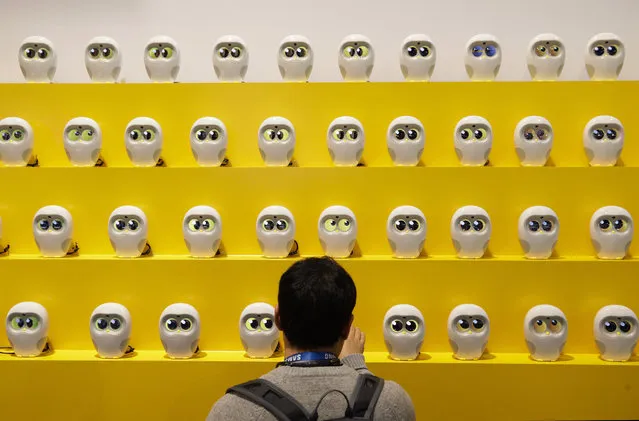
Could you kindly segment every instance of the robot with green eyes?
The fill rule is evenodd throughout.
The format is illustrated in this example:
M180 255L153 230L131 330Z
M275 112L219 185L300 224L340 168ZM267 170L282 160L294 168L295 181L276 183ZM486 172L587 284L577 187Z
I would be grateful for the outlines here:
M66 154L70 162L75 166L97 166L99 162L103 165L103 161L100 159L100 155L102 144L102 135L100 127L96 121L86 117L79 117L71 119L66 125L63 134L63 143Z
M159 324L160 336L162 344L169 358L176 359L185 359L190 358L199 352L200 322L200 317L198 312L193 306L183 303L176 303L168 306L161 315Z
M124 137L127 154L133 165L143 167L162 166L163 164L161 157L163 142L162 130L158 122L151 118L145 117L137 117L130 121L126 128Z
M30 125L26 120L16 117L8 117L0 120L0 160L6 166L38 166L37 158L33 155L34 141L34 132Z
M337 258L344 258L349 257L352 253L356 242L357 234L357 223L354 212L344 206L330 206L321 213L318 224L318 234L321 246L325 255Z
M34 357L40 355L47 349L48 339L48 327L49 323L47 310L41 304L34 302L23 302L17 304L9 310L6 320L6 334L16 356L21 357Z
M145 50L144 61L146 70L149 78L152 82L169 83L175 82L180 69L180 55L175 41L171 38L167 36L154 36L147 44Z
M54 77L57 66L57 56L51 41L41 36L30 36L23 41L19 50L18 57L20 68L26 81L32 83L51 83Z
M222 223L220 215L215 209L209 206L195 206L187 211L183 220L183 233L186 245L191 256L201 258L214 257L218 251L222 235Z
M384 318L383 326L384 340L391 358L397 360L414 360L419 356L425 336L425 325L424 318L419 309L414 306L407 304L400 304L392 307L388 310Z
M239 322L240 339L248 357L253 358L267 358L271 357L277 348L279 343L279 330L274 322L274 307L269 304L260 302L251 304L246 307L241 314Z

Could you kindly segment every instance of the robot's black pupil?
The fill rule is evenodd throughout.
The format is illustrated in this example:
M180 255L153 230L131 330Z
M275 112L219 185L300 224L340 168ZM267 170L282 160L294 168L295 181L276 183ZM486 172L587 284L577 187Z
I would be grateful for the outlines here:
M418 135L418 132L416 130L412 129L409 129L407 133L408 138L412 140L416 139Z
M290 57L289 58L294 56L295 52L292 48L288 47L286 49L285 47L284 53L286 57Z
M544 130L538 130L536 134L539 139L543 139L545 137L545 133Z
M33 320L30 318L26 318L24 322L25 324L28 328L32 328L34 324Z
M152 136L152 132L148 130L145 130L142 135L146 140L150 140Z
M610 221L606 219L603 219L599 221L599 225L600 229L605 230L609 229L610 225Z
M156 58L160 56L161 52L160 49L154 48L153 50L152 48L152 53Z
M270 231L274 229L275 227L275 223L271 220L266 220L263 224L264 229L268 231Z
M139 225L137 221L132 219L128 221L128 226L131 231L135 231L138 229Z
M131 131L129 135L132 140L137 140L139 136L139 132L137 131Z
M530 231L535 232L539 230L540 226L540 224L536 221L529 221L528 223L528 227Z
M34 49L29 48L27 49L26 49L25 53L28 58L32 58L34 57L36 53Z
M407 49L408 56L414 57L416 56L418 52L416 48L412 46Z
M168 50L167 49L163 49L162 48L161 53L164 58L167 58L169 54Z
M536 324L539 326L542 326L543 325L543 321L541 319L537 319L539 320L536 320Z
M277 229L281 231L286 229L287 228L287 224L286 221L282 220L278 220L276 224Z
M402 322L398 320L394 320L391 324L392 331L399 332L403 329L403 324Z
M167 328L170 330L176 330L178 326L177 321L173 319L171 319L167 321Z
M39 225L40 229L44 231L48 230L49 226L49 222L46 220L41 220L39 223Z
M298 57L304 57L306 54L306 50L302 48L298 48L296 52Z
M617 134L615 130L609 129L608 129L606 133L608 139L613 140L617 137Z
M621 321L619 324L619 328L622 332L626 333L630 331L631 327L631 326L628 322L624 321Z
M197 130L196 136L198 140L203 141L206 139L207 135L205 131L203 130L199 130L198 132Z
M3 133L2 134L2 139L5 141L9 141L11 136L9 132L5 132Z
M271 329L273 326L273 321L270 319L267 319L263 320L263 327L267 329Z
M470 132L469 131L464 129L465 130L462 130L460 134L462 138L463 139L465 140L469 138L470 134Z
M17 139L21 139L23 136L23 135L22 131L18 130L16 130L13 132L13 136Z
M258 323L257 319L252 319L250 322L250 324L251 328L256 329L259 327L259 323Z
M199 230L201 226L201 224L199 220L193 220L193 227L195 230Z
M92 57L96 57L100 54L99 53L98 49L94 48L91 48L89 52Z
M403 220L397 220L395 223L395 228L399 231L404 231L406 227L407 223Z
M420 225L418 221L416 220L411 220L408 222L408 226L409 230L414 231L418 230Z
M547 232L551 230L552 228L552 224L550 221L544 220L546 221L543 221L541 225L542 225L542 229Z
M610 46L607 48L609 56L610 55L613 56L617 54L617 48L614 46Z
M112 318L109 324L110 324L111 329L116 330L118 330L121 326L121 322L117 319L114 318L113 320Z
M595 129L592 134L595 139L599 140L603 139L604 135L604 134L603 130L599 129Z
M617 327L615 323L613 322L608 321L604 323L604 328L605 326L606 331L610 332L614 332L615 331Z
M593 50L594 54L598 56L602 56L603 55L605 51L603 47L601 46L596 46Z
M357 139L358 135L358 131L355 130L351 130L350 133L350 138L354 140Z
M358 47L356 51L357 55L361 57L363 54L363 49L360 47Z
M458 322L459 326L463 329L467 329L471 326L470 325L467 320L461 319Z
M54 230L60 230L62 227L62 222L59 220L56 219L52 221L51 225Z
M474 133L476 139L481 139L483 135L481 131L479 130L475 130Z
M620 230L624 227L624 223L623 220L617 219L613 222L614 227L616 230Z
M107 328L107 321L101 318L99 319L98 319L96 324L99 329L103 330Z
M24 320L21 318L17 318L15 324L16 322L16 325L20 328L22 328L24 325Z
M420 47L419 52L420 50L420 55L423 57L425 57L429 55L429 49L426 47Z
M350 226L350 221L346 219L344 220L343 221L343 225L346 227Z
M104 48L102 51L103 56L105 57L109 57L111 54L111 49L109 48Z
M229 50L225 48L220 48L218 54L219 52L220 57L224 58L228 57L229 53Z
M91 130L87 130L87 135L89 136L93 136L93 131Z
M408 320L405 324L406 331L413 332L415 331L417 327L417 323L416 322L412 320Z
M553 46L552 49L554 52L558 52L559 51L559 47L557 46Z
M212 130L209 135L210 135L211 140L217 140L219 138L219 134L217 130Z
M557 326L558 322L558 321L553 319L552 321L551 319L551 325L553 326Z
M239 57L241 53L239 48L235 47L231 49L231 53L232 57L237 58Z
M478 319L473 319L473 321L472 322L475 329L481 329L484 325L483 321Z
M41 49L38 51L38 55L41 59L45 59L48 55L48 54L47 50L43 49Z
M188 330L191 328L191 324L190 320L186 319L182 319L180 323L180 326L182 330Z
M533 133L529 132L527 132L524 134L524 138L527 140L532 140L534 136L533 137Z
M399 129L395 131L395 135L396 139L400 140L404 139L406 134L405 133L403 130Z
M278 130L276 135L279 140L282 140L284 138L284 134L283 132Z
M345 134L343 130L338 130L336 134L336 135L340 140L344 138Z
M464 220L460 222L459 225L462 231L467 231L471 229L471 225L469 221L465 220Z
M205 220L206 221L203 221L201 225L203 229L208 230L210 227L210 225L209 221ZM198 223L199 225L199 222Z
M484 223L480 220L477 220L473 221L473 227L475 231L481 231L484 227Z
M116 228L116 229L120 230L120 231L125 229L126 225L124 221L122 220L117 220L115 224Z

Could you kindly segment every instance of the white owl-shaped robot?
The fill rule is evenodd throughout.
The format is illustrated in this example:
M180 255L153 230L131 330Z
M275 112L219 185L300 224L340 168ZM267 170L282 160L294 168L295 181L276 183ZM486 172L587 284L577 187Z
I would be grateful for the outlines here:
M79 117L69 120L65 126L63 133L63 143L66 154L70 162L75 166L95 166L100 157L102 145L102 135L100 127L96 121L86 117Z
M226 153L228 141L226 128L222 121L213 117L202 117L195 122L192 127L190 133L190 144L193 155L197 162L201 166L219 166L223 163Z
M31 36L22 41L18 54L19 65L26 82L49 83L53 81L57 66L57 55L52 42L45 38L40 36Z
M126 128L124 137L127 154L134 166L147 167L157 166L160 160L163 144L163 137L161 128L158 122L151 118L145 117L137 117L130 121Z
M630 213L626 210L617 206L607 206L599 209L594 213L590 221L590 232L591 238L596 254L599 259L621 259L625 258L633 238L634 224Z
M544 166L548 160L552 149L554 136L552 127L549 121L543 117L535 116L529 116L521 120L515 128L514 136L515 150L522 166Z
M145 214L140 208L133 206L121 206L114 210L109 217L108 226L109 239L117 257L123 257L127 258L134 257L138 257L149 250L147 242L148 222Z
M293 215L288 209L282 206L268 206L259 213L256 224L256 232L259 245L265 258L283 258L288 256L294 248L296 227Z
M451 222L451 234L457 257L462 258L482 258L488 246L491 235L491 223L489 215L483 208L476 206L464 206L456 211L453 216Z
M26 120L16 117L8 117L0 120L0 161L6 166L28 166L37 165L37 161L33 155L34 141L34 132L30 125Z
M405 80L410 81L429 81L435 67L436 61L436 50L431 38L424 34L413 34L404 39L401 46L400 55L400 67Z
M340 44L338 55L338 64L342 78L346 81L355 81L364 82L368 81L373 69L375 57L373 48L369 39L363 35L353 34L344 38Z
M300 35L292 35L282 39L278 52L278 64L280 73L284 81L297 82L307 82L313 69L314 54L308 38Z
M559 220L557 215L551 208L544 206L533 206L523 211L519 218L518 227L519 240L526 258L531 259L547 259L551 256L557 242L559 234Z
M175 41L171 38L167 36L155 36L149 40L145 48L144 61L145 66L149 79L153 82L157 82L172 83L176 81L180 68L180 52Z
M590 39L586 47L585 60L587 72L591 80L616 80L621 72L625 58L625 45L617 35L610 33L602 33L594 36Z
M416 258L421 254L425 242L427 230L427 223L423 212L419 209L413 206L400 206L392 210L388 218L386 229L389 244L395 258Z
M524 334L531 358L538 361L555 361L559 359L562 353L567 340L568 330L567 318L559 308L551 305L537 305L528 311L525 317L524 324Z
M558 79L562 73L566 58L566 52L562 39L553 34L548 33L541 34L532 39L528 47L527 60L527 66L533 80L540 81L553 81Z
M186 245L191 256L204 258L209 257L214 257L218 250L221 241L222 231L222 224L220 215L217 210L209 206L195 206L187 211L183 220L183 233Z
M337 118L330 123L327 134L327 145L331 159L336 166L357 166L360 162L363 154L365 143L365 135L363 126L357 119L347 116L343 116Z
M7 314L6 323L6 331L7 337L16 356L21 357L33 357L41 355L47 349L49 320L47 311L41 304L34 302L22 302L12 307Z
M93 312L90 319L90 333L93 344L99 357L107 359L118 358L123 357L129 348L129 343L131 331L131 317L127 308L120 304L116 303L106 303L98 306Z
M293 155L296 142L295 130L291 122L283 117L276 116L267 118L260 126L258 132L258 145L261 156L266 166L288 166L291 162Z
M495 36L487 34L481 34L473 37L469 40L466 46L465 63L466 72L471 80L476 81L490 81L495 80L499 72L502 60L502 52L499 41Z
M239 37L231 35L227 35L218 39L215 44L212 57L214 70L219 80L223 82L243 82L246 74L249 62L249 53L246 45L243 40Z
M602 115L593 118L585 126L583 134L583 142L585 150L590 166L612 166L616 165L622 152L624 144L624 128L621 122L616 117Z
M609 305L600 309L597 313L594 320L594 331L595 341L600 353L602 359L608 361L626 361L630 359L639 340L639 321L636 315L630 308L620 305Z
M279 340L279 330L275 324L274 307L266 303L252 303L245 308L241 314L239 322L240 337L244 349L248 357L253 358L268 358L272 356L278 346Z
M109 37L103 36L99 36L90 40L85 52L85 65L90 78L92 82L105 83L113 83L117 82L122 66L122 55L119 46L115 40Z
M45 257L63 257L74 253L79 249L72 239L73 233L73 220L69 211L60 206L51 205L40 208L36 213L33 219L33 230L35 241L42 256Z
M449 315L447 328L448 332L449 342L453 351L453 357L460 360L477 360L481 358L486 348L489 339L490 331L490 321L488 315L483 308L474 304L463 304L454 308Z
M405 304L399 304L390 308L385 315L383 325L384 338L386 346L391 358L395 360L413 360L417 359L420 353L424 339L426 327L423 316L419 309L411 305Z
M200 317L198 312L192 305L181 303L174 303L165 308L161 315L159 323L159 331L162 344L169 358L178 359L185 359L193 357L199 350L200 326Z
M488 121L482 117L476 116L469 116L461 119L455 127L454 140L455 152L462 166L484 166L488 161L489 155L492 149L493 137L492 127Z
M354 213L348 208L344 206L331 206L322 211L319 218L318 227L318 233L321 246L324 254L332 257L341 258L349 257L352 253L356 242L357 234L357 222Z
M402 116L393 120L390 124L387 131L387 145L388 151L394 164L398 166L416 166L421 158L425 144L425 131L423 125L417 118L409 116Z

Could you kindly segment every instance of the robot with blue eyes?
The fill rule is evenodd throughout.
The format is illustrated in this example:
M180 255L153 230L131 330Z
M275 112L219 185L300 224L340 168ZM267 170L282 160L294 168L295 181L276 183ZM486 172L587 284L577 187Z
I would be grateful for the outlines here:
M584 147L590 166L615 166L619 159L624 145L624 128L621 122L617 118L610 116L597 116L589 121L584 128L583 137Z
M294 248L295 244L295 233L296 227L293 215L287 208L280 206L268 206L259 213L255 227L259 245L264 257L271 258L284 258L295 252Z
M600 309L595 316L593 330L596 344L600 352L601 358L606 361L626 361L630 359L639 340L639 321L636 315L630 308L620 305L609 305Z
M400 51L400 67L405 80L410 81L429 81L436 65L436 48L429 36L422 34L413 34L403 40Z
M120 304L116 303L106 303L97 307L93 312L90 319L90 332L92 341L99 357L108 359L115 358L119 358L134 350L129 345L131 330L131 317L127 308Z
M559 230L559 220L557 215L551 208L544 206L534 206L524 210L520 216L518 224L519 241L527 259L548 259L552 253L558 240Z
M146 216L142 210L134 206L121 206L113 211L109 217L108 230L110 241L117 257L126 257L124 258L138 257L142 255L149 255L151 252L151 248L147 241L148 224Z
M491 235L491 222L488 213L480 207L476 206L464 206L456 211L451 220L451 235L456 253L458 258L482 258L487 248Z
M604 259L608 260L625 258L633 238L634 224L631 216L629 212L623 208L616 206L606 206L595 211L590 221L590 232L591 238L596 254L599 259Z
M78 245L72 240L73 230L73 222L71 214L64 208L59 206L52 205L43 207L36 212L33 221L33 230L36 243L43 257L62 257L76 253L79 249Z
M192 305L181 303L176 303L168 306L161 315L159 324L160 336L162 344L169 358L180 359L191 358L199 351L200 323L200 317L198 312Z
M618 77L623 67L625 58L625 48L623 42L617 35L610 33L596 34L587 44L585 55L585 60L587 72L591 80L616 80Z
M49 323L48 312L41 304L34 302L21 302L12 307L9 311L6 318L6 334L14 352L17 357L34 357L40 355L48 350L48 329Z
M383 329L385 344L389 353L391 358L397 360L415 360L420 354L425 335L425 325L424 318L419 309L414 306L406 304L400 304L392 307L388 310L384 318Z
M488 34L482 34L474 36L470 39L466 46L465 65L467 73L470 79L474 81L490 81L495 80L499 72L502 59L501 47L496 37Z

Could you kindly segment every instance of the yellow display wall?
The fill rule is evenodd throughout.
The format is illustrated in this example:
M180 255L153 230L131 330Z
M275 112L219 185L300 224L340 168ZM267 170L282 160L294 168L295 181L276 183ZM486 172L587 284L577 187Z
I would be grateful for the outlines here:
M340 260L359 286L355 321L367 334L367 358L374 373L399 381L413 397L419 419L637 419L639 412L639 357L625 363L607 363L598 359L591 326L597 309L608 304L623 304L639 312L639 260L603 261L595 259L587 228L592 213L601 206L618 204L639 218L639 126L632 100L639 95L639 82L556 82L552 83L414 83L95 85L1 85L0 117L19 116L31 123L41 168L0 168L0 216L3 226L1 243L11 243L11 256L0 258L0 316L18 301L36 300L48 308L53 355L28 360L0 354L0 376L13 391L40 390L38 404L28 405L13 393L0 394L0 415L22 420L203 419L213 402L231 385L268 372L278 360L252 361L243 357L237 329L242 307L257 300L275 303L279 276L295 259L270 260L260 257L254 222L260 210L269 205L285 205L295 216L301 256L321 255L316 222L323 208L337 204L349 206L357 216L359 231L355 257ZM528 357L523 335L523 317L530 307L546 302L564 310L570 325L565 357L557 363L533 363ZM88 332L91 310L106 301L120 302L130 310L133 320L132 342L137 354L117 362L97 359ZM446 331L447 315L455 305L471 302L483 306L490 316L492 329L486 359L476 362L458 362L451 357ZM170 361L162 353L158 333L159 313L172 302L188 302L198 309L202 318L201 356L191 361ZM381 324L386 309L401 302L420 307L426 320L426 339L420 361L396 363L385 354ZM60 259L40 259L32 233L32 218L39 206L62 205L73 215L80 256ZM110 211L123 204L140 206L149 218L149 240L155 256L131 260L114 258L106 230ZM517 219L525 208L535 205L548 205L559 214L561 229L555 257L546 261L525 261L517 237ZM475 261L456 260L450 236L450 218L458 206L481 205L491 216L493 228L488 257ZM626 141L620 167L588 168L581 135L587 121L599 114L610 114L624 122ZM212 259L189 259L182 235L182 217L188 208L203 204L215 207L223 218L223 255ZM391 210L400 205L418 206L429 223L424 257L413 260L392 259L384 225ZM493 125L495 140L488 168L460 168L451 142L457 120L471 114L485 116ZM78 115L95 119L103 129L105 168L72 168L61 144L65 122ZM517 121L529 115L542 115L553 123L555 142L549 168L519 168L512 137ZM128 121L137 116L153 117L163 126L166 168L133 168L127 158L123 132ZM218 117L228 126L230 168L197 168L187 138L193 121L205 115ZM325 145L329 122L339 115L352 115L362 122L366 131L365 167L333 168ZM291 120L297 132L295 168L264 168L257 147L257 131L262 119L278 114ZM409 168L392 167L385 140L388 124L399 115L414 115L426 126L426 146L421 166ZM630 247L631 254L639 254L639 240ZM2 328L0 346L9 344Z

